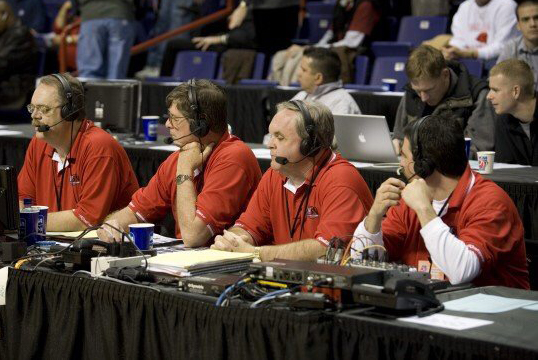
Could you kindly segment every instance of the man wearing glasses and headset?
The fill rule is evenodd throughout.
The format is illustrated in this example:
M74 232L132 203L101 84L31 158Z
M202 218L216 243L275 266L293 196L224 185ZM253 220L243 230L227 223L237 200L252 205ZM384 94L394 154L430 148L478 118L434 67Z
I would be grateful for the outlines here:
M138 188L138 182L124 149L112 136L85 118L83 87L77 79L66 73L49 75L42 78L33 94L31 102L27 107L32 116L32 123L36 132L27 150L24 165L18 177L19 200L32 198L34 205L49 206L47 231L78 231L101 223L106 215L127 205L132 195Z
M432 278L441 279L447 278L452 284L472 282L476 286L494 285L529 289L529 274L527 269L525 245L523 238L523 226L516 208L509 196L492 181L471 170L466 156L463 128L454 116L443 114L424 117L407 125L404 130L404 139L401 149L400 164L408 183L395 178L388 178L379 188L369 214L356 230L352 256L360 258L365 247L386 248L389 261L394 261L417 267L421 271L430 271Z
M178 146L179 150L170 155L161 165L146 187L140 189L133 196L128 206L109 217L103 229L98 231L99 237L105 241L113 241L113 235L119 240L117 227L127 231L130 224L159 221L172 211L175 221L175 236L182 239L187 247L206 246L212 242L213 238L233 223L245 208L256 188L261 177L261 169L251 149L242 141L228 132L227 115L227 99L223 89L207 80L200 79L181 84L171 91L166 99L169 115L166 125L171 135L166 142Z

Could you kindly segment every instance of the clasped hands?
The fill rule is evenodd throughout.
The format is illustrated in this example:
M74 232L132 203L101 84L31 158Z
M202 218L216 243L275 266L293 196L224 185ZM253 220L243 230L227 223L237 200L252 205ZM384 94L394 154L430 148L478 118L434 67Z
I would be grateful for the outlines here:
M249 243L246 236L238 235L230 231L224 230L223 235L216 235L214 244L209 248L216 250L235 252L252 253L254 252L254 246Z

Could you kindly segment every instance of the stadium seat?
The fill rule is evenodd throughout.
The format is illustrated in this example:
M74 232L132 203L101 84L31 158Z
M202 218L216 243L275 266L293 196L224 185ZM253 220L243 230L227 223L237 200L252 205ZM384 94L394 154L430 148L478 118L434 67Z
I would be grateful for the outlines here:
M446 16L404 16L401 21L398 33L397 42L402 45L398 46L393 42L373 42L371 47L373 52L376 57L385 56L407 56L410 50L414 47L420 45L423 41L431 39L437 35L446 33L448 20Z
M386 78L397 79L396 91L402 91L403 87L408 82L407 77L405 73L405 64L407 60L407 57L380 57L375 60L370 81L370 85L375 85L379 86L383 85L382 79Z
M327 3L319 1L317 2L307 2L306 5L306 10L307 14L312 15L328 15L332 16L334 7L334 3Z
M459 62L465 65L465 66L470 74L476 77L481 78L482 76L483 68L483 64L482 60L478 59L460 59Z
M330 29L332 18L332 14L327 15L312 15L305 18L303 26L306 26L307 30L307 34L308 40L310 44L314 44L318 42L322 37L328 29Z
M204 51L206 52L198 51L182 51L177 54L172 74L172 77L176 78L181 81L184 81L192 78L215 79L215 75L217 67L218 55L216 52Z
M357 55L355 59L355 79L354 84L359 84L361 85L366 84L368 68L369 60L367 56L359 55Z

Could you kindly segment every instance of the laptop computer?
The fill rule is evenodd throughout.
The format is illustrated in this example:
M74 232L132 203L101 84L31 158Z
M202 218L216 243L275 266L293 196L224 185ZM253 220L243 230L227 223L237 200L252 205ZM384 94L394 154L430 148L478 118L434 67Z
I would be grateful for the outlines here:
M384 116L365 115L352 115L334 114L335 135L338 145L338 149L344 158L354 161L369 162L398 163L399 159L394 149L386 119Z

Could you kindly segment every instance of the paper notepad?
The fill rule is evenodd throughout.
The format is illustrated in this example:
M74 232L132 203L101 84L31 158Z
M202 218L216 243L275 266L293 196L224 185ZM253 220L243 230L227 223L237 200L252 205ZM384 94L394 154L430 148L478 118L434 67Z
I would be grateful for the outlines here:
M152 258L148 259L148 269L151 271L163 272L169 274L180 276L187 276L209 271L218 271L224 269L229 269L244 268L253 260L253 253L237 253L207 249L205 250L188 250L171 253L160 254Z
M189 250L173 253L164 254L153 257L147 261L148 263L154 265L159 265L176 267L180 267L188 270L188 269L205 265L210 265L229 262L237 260L249 260L253 259L253 253L239 253L208 249L205 250Z
M47 230L47 236L58 237L75 238L79 236L82 232L83 231L65 232L48 232ZM97 232L96 230L92 230L85 234L83 238L98 238Z

